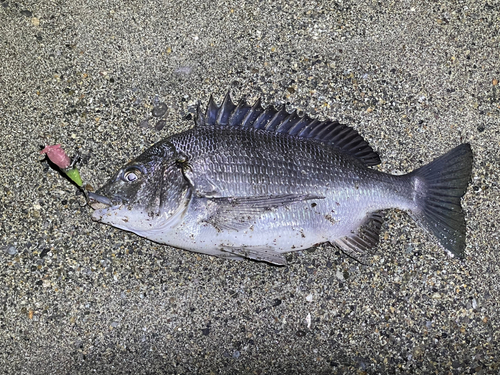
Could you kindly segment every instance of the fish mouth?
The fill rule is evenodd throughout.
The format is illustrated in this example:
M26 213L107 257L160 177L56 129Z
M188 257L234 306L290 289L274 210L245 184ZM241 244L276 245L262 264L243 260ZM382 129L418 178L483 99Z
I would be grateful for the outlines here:
M123 203L121 198L114 197L111 199L103 195L96 193L88 192L88 204L94 211L92 214L92 220L94 221L106 223L109 222L108 216L115 212L119 211L123 207Z
M113 204L111 200L105 196L90 192L88 194L89 205L95 210L103 209L111 207Z

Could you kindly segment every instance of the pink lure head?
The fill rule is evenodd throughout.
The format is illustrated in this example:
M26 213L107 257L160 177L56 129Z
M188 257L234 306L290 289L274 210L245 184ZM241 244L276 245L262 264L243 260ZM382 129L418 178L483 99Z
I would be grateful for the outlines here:
M42 154L46 154L50 161L62 169L66 169L70 166L71 162L70 158L66 155L65 151L62 149L60 144L55 145L50 145L45 147L40 153Z

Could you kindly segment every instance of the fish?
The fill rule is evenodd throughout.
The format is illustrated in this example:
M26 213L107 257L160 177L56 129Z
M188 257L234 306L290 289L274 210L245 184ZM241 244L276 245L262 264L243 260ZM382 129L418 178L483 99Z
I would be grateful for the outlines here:
M281 107L263 107L259 98L252 106L243 99L235 104L228 93L219 106L211 95L205 111L198 103L194 127L159 141L116 172L109 181L95 192L88 193L89 204L93 210L92 220L131 232L160 244L228 259L250 259L277 265L287 265L286 254L328 243L363 264L369 264L376 252L385 213L388 209L398 209L406 212L423 228L432 234L449 255L464 258L466 243L466 224L461 202L471 178L473 157L470 144L463 143L429 163L407 174L394 176L372 167L382 163L379 155L354 128L330 119L321 120Z

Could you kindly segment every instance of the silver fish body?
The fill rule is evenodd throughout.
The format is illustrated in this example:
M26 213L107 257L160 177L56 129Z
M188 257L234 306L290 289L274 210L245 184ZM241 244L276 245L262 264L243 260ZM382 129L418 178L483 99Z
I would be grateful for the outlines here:
M368 256L376 246L382 221L382 209L397 208L406 211L424 227L436 235L444 248L459 256L463 255L465 244L465 223L460 203L470 178L472 157L469 144L461 145L435 161L407 175L395 176L369 168L379 163L378 156L356 131L337 122L317 120L273 108L263 109L258 102L251 107L244 102L234 105L228 96L219 107L211 100L205 113L199 111L195 127L159 142L117 172L109 182L90 197L94 210L93 219L137 234L153 241L192 251L230 258L244 257L276 264L285 264L284 253L309 248L321 243L330 242L361 262L367 262Z

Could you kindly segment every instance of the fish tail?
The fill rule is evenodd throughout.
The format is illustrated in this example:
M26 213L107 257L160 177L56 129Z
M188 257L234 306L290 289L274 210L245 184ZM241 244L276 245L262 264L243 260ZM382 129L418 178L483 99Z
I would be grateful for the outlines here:
M435 235L443 247L460 258L464 257L466 230L465 218L461 205L461 198L465 193L471 177L472 167L472 153L471 146L467 143L458 146L426 165L408 174L413 184L413 198L417 208L409 214L422 226L431 233Z

